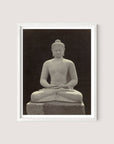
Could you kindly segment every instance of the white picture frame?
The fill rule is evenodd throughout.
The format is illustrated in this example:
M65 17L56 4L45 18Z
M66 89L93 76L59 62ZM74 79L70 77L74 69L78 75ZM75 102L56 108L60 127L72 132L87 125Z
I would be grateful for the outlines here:
M24 23L20 23L22 24L17 24L17 41L18 39L17 45L18 49L17 54L17 120L20 121L93 121L97 120L97 24L89 24L71 23L30 23L28 24ZM89 115L24 115L23 112L23 30L25 30L26 29L67 29L90 29L91 31L91 114Z

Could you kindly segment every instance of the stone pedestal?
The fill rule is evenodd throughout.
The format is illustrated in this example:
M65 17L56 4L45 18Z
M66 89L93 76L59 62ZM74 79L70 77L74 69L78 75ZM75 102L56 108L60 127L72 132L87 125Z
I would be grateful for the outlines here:
M67 102L51 101L53 102L38 103L34 103L28 102L26 106L26 108L27 114L32 115L84 115L85 113L85 107L83 103L71 103Z

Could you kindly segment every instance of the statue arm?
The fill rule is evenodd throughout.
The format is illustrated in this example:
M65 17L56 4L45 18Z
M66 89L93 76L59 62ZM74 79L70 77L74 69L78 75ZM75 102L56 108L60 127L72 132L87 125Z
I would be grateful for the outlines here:
M70 76L71 80L66 84L67 87L72 88L77 85L78 81L77 71L76 70L75 66L73 62L72 61L69 65L69 69L68 69Z
M48 69L48 65L46 61L43 65L41 73L40 82L41 85L46 88L49 87L50 87L50 85L47 81L48 76L49 74Z

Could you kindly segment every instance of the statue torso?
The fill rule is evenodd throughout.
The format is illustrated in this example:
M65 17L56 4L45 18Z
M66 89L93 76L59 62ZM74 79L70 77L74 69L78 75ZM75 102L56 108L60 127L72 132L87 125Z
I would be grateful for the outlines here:
M53 59L51 59L50 61L49 59L48 68L51 79L51 83L56 84L60 84L64 83L64 85L67 81L67 79L68 67L69 67L68 62L66 59L59 60L57 61Z

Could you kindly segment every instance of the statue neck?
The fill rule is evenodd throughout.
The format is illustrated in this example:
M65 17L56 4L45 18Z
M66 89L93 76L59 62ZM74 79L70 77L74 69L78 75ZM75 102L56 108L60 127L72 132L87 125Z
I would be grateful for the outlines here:
M54 60L59 61L63 60L63 57L59 58L54 57Z

